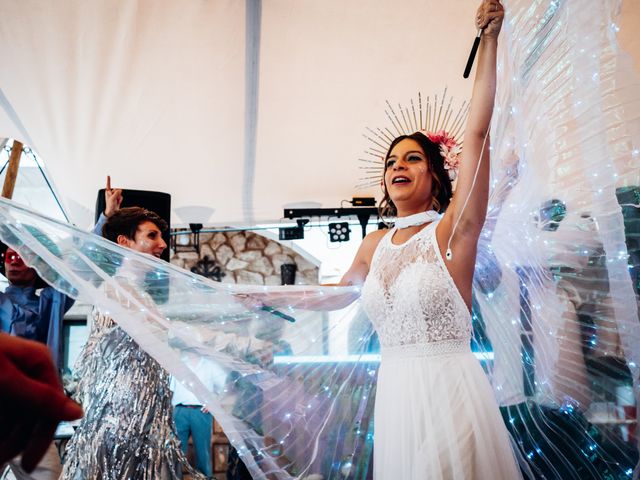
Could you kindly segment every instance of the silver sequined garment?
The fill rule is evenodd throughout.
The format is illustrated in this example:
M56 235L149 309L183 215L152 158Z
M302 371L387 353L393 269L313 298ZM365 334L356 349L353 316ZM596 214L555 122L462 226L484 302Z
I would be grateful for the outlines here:
M110 317L101 314L94 308L91 334L78 360L76 371L79 378L76 399L83 405L85 416L69 443L65 453L62 479L69 480L156 480L181 478L183 465L192 473L180 448L179 441L174 432L172 420L171 392L169 388L168 375L155 360L139 348L136 342L114 323Z

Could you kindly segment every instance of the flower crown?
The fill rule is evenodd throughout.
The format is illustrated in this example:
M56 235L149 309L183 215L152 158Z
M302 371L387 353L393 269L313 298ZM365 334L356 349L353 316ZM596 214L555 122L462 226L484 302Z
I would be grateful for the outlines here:
M358 159L364 164L359 168L365 171L365 176L361 177L357 188L368 188L379 184L384 174L385 157L392 142L399 136L420 132L437 145L444 160L444 167L447 171L451 180L455 180L459 168L462 148L462 140L457 137L462 134L469 109L469 103L465 100L455 113L451 106L453 99L447 97L446 87L442 96L435 95L433 103L428 96L424 105L420 92L416 102L412 99L409 107L398 106L396 111L387 100L385 113L390 123L388 127L372 129L367 127L364 137L371 143L364 153L364 157Z

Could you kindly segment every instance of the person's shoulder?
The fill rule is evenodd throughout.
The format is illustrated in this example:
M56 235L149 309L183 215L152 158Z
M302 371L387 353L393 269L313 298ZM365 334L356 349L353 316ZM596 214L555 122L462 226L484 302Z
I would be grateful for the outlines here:
M368 264L373 256L373 255L379 244L382 239L389 231L388 229L384 229L380 230L377 230L366 235L362 242L359 252L358 256L360 260Z
M381 240L389 231L388 229L381 229L368 233L363 240L363 246L367 248L371 248L375 249Z

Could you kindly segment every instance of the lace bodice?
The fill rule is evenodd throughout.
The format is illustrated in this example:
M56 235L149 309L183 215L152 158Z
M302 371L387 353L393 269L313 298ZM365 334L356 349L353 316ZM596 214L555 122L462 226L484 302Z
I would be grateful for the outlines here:
M469 340L471 332L470 316L467 308L444 263L436 243L435 228L437 222L433 222L401 245L394 245L391 240L396 229L390 230L381 240L374 254L370 270L362 290L362 301L364 309L377 330L382 347L393 347L405 345L429 343L451 340Z

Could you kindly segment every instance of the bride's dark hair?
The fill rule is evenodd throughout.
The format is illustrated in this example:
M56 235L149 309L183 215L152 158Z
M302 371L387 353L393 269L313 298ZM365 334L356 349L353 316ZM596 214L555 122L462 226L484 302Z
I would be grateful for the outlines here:
M389 147L384 160L383 183L384 197L379 204L378 209L380 217L383 218L397 215L397 210L388 193L384 179L387 168L387 161L394 147L403 140L407 139L411 139L417 142L421 148L427 159L429 170L433 180L431 193L432 199L432 208L438 212L443 213L449 204L452 196L452 183L447 170L445 168L444 159L441 154L439 145L431 141L427 136L420 132L416 132L410 135L403 135L395 138Z

